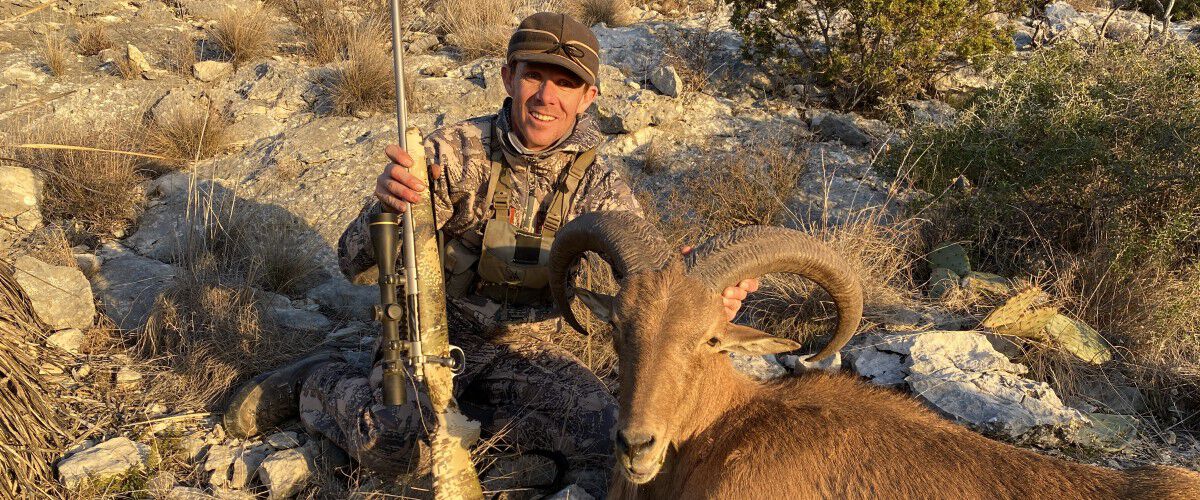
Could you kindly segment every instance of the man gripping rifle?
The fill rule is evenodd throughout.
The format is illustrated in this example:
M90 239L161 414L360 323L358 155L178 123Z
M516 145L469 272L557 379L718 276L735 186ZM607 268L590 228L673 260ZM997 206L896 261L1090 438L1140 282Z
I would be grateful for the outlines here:
M390 161L376 181L374 195L342 235L338 250L341 271L358 282L374 280L377 257L369 241L370 218L387 208L402 212L405 203L433 202L445 243L444 259L450 342L462 348L466 356L465 371L455 378L454 393L461 411L481 424L484 437L499 435L518 452L565 459L565 479L598 497L604 495L611 466L611 430L616 418L616 404L603 383L572 355L552 341L556 336L580 334L563 327L550 299L545 265L556 230L579 214L599 210L642 211L625 180L594 152L604 139L591 115L584 113L596 98L601 49L592 30L564 14L541 12L524 19L512 35L501 74L508 96L498 112L440 128L425 138L421 151L431 160L433 183L422 182L411 169L417 167L408 151L393 144L384 150ZM287 419L286 411L297 406L307 430L330 439L364 465L383 473L403 473L428 464L429 451L420 446L425 430L412 390L407 405L388 407L382 404L381 370L317 356L316 361L304 360L268 376L300 396L262 410L234 404L227 415L227 428L236 435L253 434ZM749 281L724 291L730 318L757 282ZM484 489L493 490L505 486L484 476Z

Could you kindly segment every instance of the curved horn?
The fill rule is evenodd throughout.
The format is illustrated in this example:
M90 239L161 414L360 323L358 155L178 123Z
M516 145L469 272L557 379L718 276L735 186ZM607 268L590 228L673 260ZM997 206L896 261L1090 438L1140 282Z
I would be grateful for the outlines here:
M597 252L611 267L618 281L637 272L661 268L671 256L667 245L655 228L635 213L626 211L603 211L582 214L565 225L556 233L549 259L550 289L554 302L569 325L581 332L588 332L577 320L571 310L566 288L567 271L585 251Z
M714 290L720 291L745 279L778 272L793 273L815 282L833 298L838 311L838 325L831 341L808 360L813 361L824 359L841 349L855 332L862 317L863 299L860 282L844 261L835 253L816 238L796 230L776 227L750 226L737 229L712 237L686 257L689 273L698 277Z

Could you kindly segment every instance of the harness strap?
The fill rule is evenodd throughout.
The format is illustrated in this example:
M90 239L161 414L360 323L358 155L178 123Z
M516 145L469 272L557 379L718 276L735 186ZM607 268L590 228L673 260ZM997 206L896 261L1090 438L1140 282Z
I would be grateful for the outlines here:
M584 174L594 161L596 153L596 149L590 149L578 155L569 168L566 176L558 185L545 219L541 233L544 237L553 238L572 209L572 199Z

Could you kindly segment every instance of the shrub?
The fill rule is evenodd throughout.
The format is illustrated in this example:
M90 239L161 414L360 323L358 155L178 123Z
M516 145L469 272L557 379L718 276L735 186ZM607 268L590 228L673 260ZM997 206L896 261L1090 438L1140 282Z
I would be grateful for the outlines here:
M628 0L575 0L565 9L567 13L588 27L602 22L611 27L625 26L630 23L629 15L630 5Z
M1024 62L1013 62L1003 68L1004 79L996 89L982 93L951 127L920 130L912 136L912 150L887 158L893 169L906 171L919 188L941 194L961 173L976 187L972 191L951 193L934 200L929 210L937 240L973 241L973 261L1004 274L1047 274L1057 289L1064 291L1073 313L1129 348L1126 367L1147 385L1191 387L1193 404L1200 402L1200 352L1193 298L1179 292L1199 286L1194 266L1200 256L1200 101L1200 50L1186 44L1114 44L1087 50L1064 43Z
M43 63L53 76L60 76L66 73L68 52L66 49L65 41L59 36L52 34L47 34L44 38L40 50Z
M100 23L89 23L79 25L77 28L78 33L76 43L79 53L86 56L93 56L98 54L104 50L113 47L113 43L108 33L105 25Z
M277 34L274 22L266 9L260 8L252 10L237 10L228 8L221 11L213 21L213 25L206 30L210 40L218 45L230 61L237 65L273 54L277 48Z
M515 26L514 20L520 0L481 0L473 2L464 2L456 0L443 0L435 6L435 18L441 32L445 34L448 42L458 47L467 60L485 56L502 57L507 49L507 43Z
M329 63L345 57L349 46L358 26L364 24L376 24L383 27L390 27L390 14L389 3L384 0L293 0L286 2L280 2L280 7L286 16L296 24L300 36L305 45L307 53L319 63ZM400 10L403 15L408 15L408 19L402 19L402 26L411 23L411 13L415 11L414 0L402 0Z
M172 168L184 165L188 162L210 158L224 149L231 139L228 129L230 122L230 118L213 106L195 103L191 105L180 106L151 122L146 133L145 148L152 153L172 159L166 167Z
M734 0L731 24L745 37L747 54L789 77L808 76L819 83L838 87L840 104L849 108L880 97L916 95L927 89L933 77L959 63L1012 46L1006 30L997 27L989 15L994 12L1017 12L1019 0L787 0Z
M1193 19L1200 15L1200 0L1174 0L1174 4L1171 11L1171 19L1175 21L1180 21ZM1167 5L1171 3L1171 0L1135 0L1137 9L1156 18L1161 20L1163 14Z

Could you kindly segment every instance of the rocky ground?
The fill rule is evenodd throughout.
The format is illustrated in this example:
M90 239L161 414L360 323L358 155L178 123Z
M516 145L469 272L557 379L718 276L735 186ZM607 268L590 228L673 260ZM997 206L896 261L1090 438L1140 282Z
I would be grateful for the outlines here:
M229 147L212 158L128 188L143 193L146 201L136 224L110 238L72 248L74 263L53 263L10 249L6 258L39 319L52 331L41 348L68 352L67 361L45 361L40 373L77 407L77 439L56 464L60 483L78 492L97 479L128 476L133 469L156 471L137 486L162 498L278 498L329 493L329 469L347 459L295 426L247 442L225 436L217 415L179 401L155 398L152 379L164 370L127 350L129 336L103 337L94 326L109 320L122 331L137 332L146 325L155 301L185 270L180 265L198 196L292 217L293 251L313 256L323 270L290 294L263 293L277 322L340 345L370 346L373 339L366 312L376 298L373 287L349 284L336 270L334 250L339 233L359 209L383 163L381 150L397 136L390 112L331 115L331 99L315 81L332 66L313 63L288 40L275 55L239 65L204 58L181 71L170 57L181 34L200 37L219 8L246 6L246 2L123 0L67 0L0 26L0 143L11 144L26 130L44 124L107 124L160 119L179 106L208 101L231 118ZM899 214L908 195L870 168L873 157L914 122L948 120L955 110L941 101L911 101L889 122L828 110L825 89L776 81L740 59L740 38L726 26L700 17L674 18L634 7L630 27L594 27L604 50L600 97L594 110L608 139L600 154L621 166L648 197L671 191L710 156L770 139L802 149L807 165L791 198L781 201L797 226L813 220L842 220L878 211ZM1200 443L1146 419L1145 395L1122 382L1099 384L1084 398L1063 399L1048 384L1027 378L1028 367L1013 362L1012 345L997 334L1006 323L982 328L978 319L922 302L871 319L876 323L851 344L832 368L849 368L876 383L910 391L946 416L995 437L1083 460L1119 467L1148 463L1174 463L1200 470ZM415 106L409 118L424 131L495 110L504 97L497 58L466 59L441 36L416 32L407 38ZM37 208L43 194L37 172L4 161L0 166L0 211L9 243L45 224ZM663 33L704 30L718 52L720 83L702 91L688 87L664 57ZM71 53L62 76L50 75L37 48L43 35L71 31L79 20L108 25L117 44L90 57ZM1048 10L1045 22L1020 19L1014 45L1021 51L1056 40L1093 35L1107 12L1079 13L1061 1ZM980 291L996 281L951 256L942 267L945 287ZM806 368L797 356L740 360L747 373L765 379ZM1150 24L1145 16L1122 11L1110 21L1109 37L1139 36ZM940 84L947 94L989 84L986 76L961 71ZM345 490L363 493L395 487L352 471ZM0 2L0 20L40 6L40 1ZM112 69L122 59L145 65L141 78L124 79ZM1176 25L1178 37L1192 36L1191 26ZM167 454L179 463L161 465ZM349 351L366 358L362 346Z

